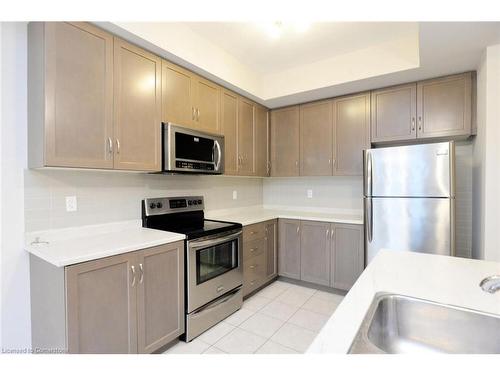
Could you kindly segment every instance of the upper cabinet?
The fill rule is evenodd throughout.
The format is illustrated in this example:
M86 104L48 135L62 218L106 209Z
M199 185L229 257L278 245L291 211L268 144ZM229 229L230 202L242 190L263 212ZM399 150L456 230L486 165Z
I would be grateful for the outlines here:
M341 175L362 176L363 172L362 151L370 147L370 93L363 93L335 99L333 103L333 175Z
M115 158L114 169L152 171L161 171L161 58L115 37L114 46L114 132L116 140Z
M379 143L434 138L463 139L472 135L475 121L473 117L475 105L473 100L475 89L474 84L476 75L472 72L465 73L378 90L372 91L372 122L371 127L372 143Z
M332 175L332 146L333 142L332 133L333 120L332 111L332 101L312 103L300 106L300 175L315 176L325 176Z
M194 101L193 106L195 114L195 121L193 127L199 130L206 131L212 133L220 133L220 87L217 85L209 81L198 76L194 75L192 80L193 84Z
M238 126L237 130L238 136L238 156L239 166L238 170L240 175L251 175L255 174L255 151L254 147L255 129L255 107L252 102L240 97L238 99Z
M238 150L238 135L237 131L238 125L238 96L235 94L227 90L222 90L221 101L221 131L224 136L225 152L224 151L225 159L225 174L232 175L238 174L239 163Z
M379 142L408 140L416 138L416 102L417 84L415 83L372 91L371 96L371 141L374 143Z
M255 109L255 146L255 175L264 177L270 175L269 148L269 143L268 110L264 107L256 104Z
M85 23L50 22L50 23L29 23L29 69L28 73L29 91L29 133L29 167L47 167L113 168L113 37L102 30Z
M165 122L170 122L181 125L188 126L192 126L195 120L195 110L193 104L193 90L191 82L192 73L163 59L162 64L162 120Z
M299 149L300 129L299 125L300 121L299 110L299 106L294 106L272 111L271 112L271 176L275 177L288 176L299 176Z
M472 86L472 72L462 74L434 79L417 83L417 114L418 138L471 136L472 122L471 110Z

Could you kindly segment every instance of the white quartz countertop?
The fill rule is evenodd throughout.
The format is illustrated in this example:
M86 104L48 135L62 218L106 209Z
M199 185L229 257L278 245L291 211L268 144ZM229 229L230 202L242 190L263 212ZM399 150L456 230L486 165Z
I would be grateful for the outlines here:
M355 336L376 293L383 292L399 294L500 315L500 293L490 294L483 291L479 286L480 281L485 277L496 274L500 274L500 263L475 260L454 257L384 250L378 254L361 275L309 348L307 353L347 353Z
M58 267L62 267L74 264L147 248L184 240L185 236L181 234L157 230L142 228L139 220L77 227L54 230L25 233L25 249L32 254Z
M357 214L332 212L325 211L321 212L317 212L310 210L292 210L275 207L267 207L253 206L251 207L212 211L207 211L204 216L208 219L228 221L240 223L243 225L248 225L260 222L279 218L286 219L291 219L317 221L342 223L363 225L363 218L361 213Z

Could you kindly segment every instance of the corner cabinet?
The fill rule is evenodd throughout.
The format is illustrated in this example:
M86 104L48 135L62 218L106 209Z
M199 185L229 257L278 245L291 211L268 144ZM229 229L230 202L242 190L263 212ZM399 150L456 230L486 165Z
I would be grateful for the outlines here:
M300 220L279 219L279 275L290 278L309 282L342 290L349 290L362 272L364 268L364 254L363 225L335 223Z
M177 338L184 333L184 246L183 241L87 262L61 268L55 267L32 255L31 260L31 284L36 294L32 294L32 339L34 348L60 348L70 353L151 353ZM54 290L62 293L62 295L55 294Z
M271 111L271 176L276 177L295 176L299 176L300 172L299 164L300 152L300 117L299 106L295 106Z

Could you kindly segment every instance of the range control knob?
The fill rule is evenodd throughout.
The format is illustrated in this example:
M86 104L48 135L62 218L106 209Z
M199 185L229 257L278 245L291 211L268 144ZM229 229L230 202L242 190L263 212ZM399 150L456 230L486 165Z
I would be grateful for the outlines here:
M157 208L162 208L163 206L161 202L158 202L156 205Z
M202 200L198 200L197 202L198 204L202 204Z
M192 199L191 201L190 199L188 202L188 205L192 205L193 203Z
M150 203L149 207L150 209L154 209L156 206L156 204L154 203Z

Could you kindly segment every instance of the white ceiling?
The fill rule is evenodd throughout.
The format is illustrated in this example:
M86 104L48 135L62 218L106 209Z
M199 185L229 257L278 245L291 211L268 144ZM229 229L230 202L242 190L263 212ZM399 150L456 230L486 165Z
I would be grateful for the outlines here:
M143 23L98 23L98 25L151 50L164 57L272 108L325 98L407 82L476 69L481 55L486 46L500 43L500 23L496 22L369 22L344 22L312 23L305 32L298 32L290 25L283 23L281 38L272 38L266 31L267 24L226 22L182 23L177 22Z
M268 74L310 63L362 49L414 34L418 29L418 23L374 22L323 22L306 25L307 29L303 31L296 31L293 24L283 23L281 27L283 31L280 37L274 38L269 34L268 29L273 27L272 23L202 22L198 23L183 23L200 36L209 40L220 47L253 70L262 74Z

